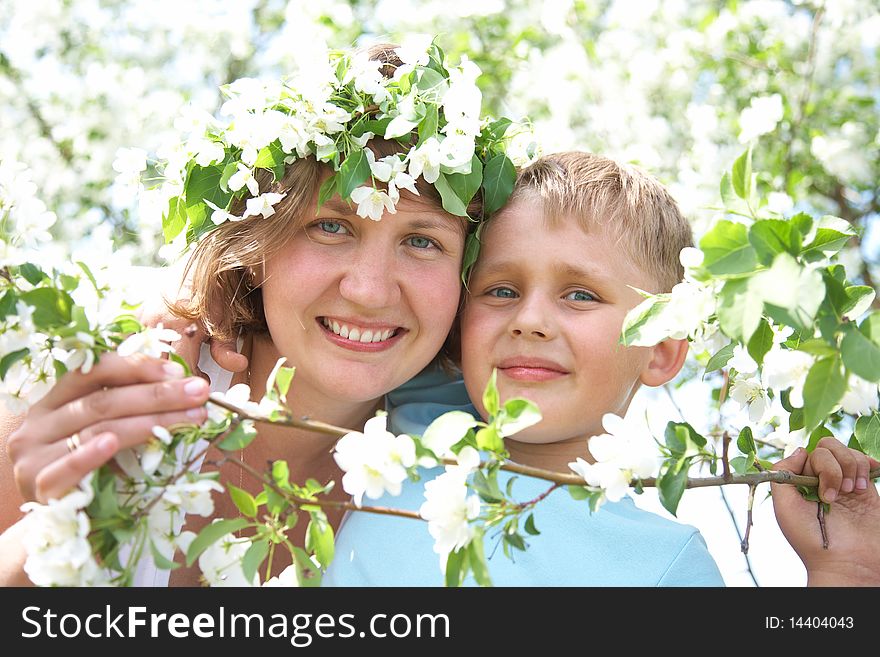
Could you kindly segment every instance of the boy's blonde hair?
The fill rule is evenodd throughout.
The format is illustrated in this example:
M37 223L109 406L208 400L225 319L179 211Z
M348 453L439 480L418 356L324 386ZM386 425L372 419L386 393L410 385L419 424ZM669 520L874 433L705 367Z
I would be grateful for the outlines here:
M563 152L542 157L520 172L509 204L528 194L538 194L549 222L554 222L570 217L578 218L587 233L599 227L613 230L624 245L623 251L633 263L656 281L658 288L649 292L667 292L684 277L679 258L681 249L694 244L690 225L665 187L653 177L637 167L619 163L609 158L585 152Z

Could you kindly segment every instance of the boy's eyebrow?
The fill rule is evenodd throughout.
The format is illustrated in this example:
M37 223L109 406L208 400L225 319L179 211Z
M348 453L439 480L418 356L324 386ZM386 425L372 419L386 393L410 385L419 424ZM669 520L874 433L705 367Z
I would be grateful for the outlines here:
M554 262L552 266L554 274L562 278L571 279L595 281L601 283L609 283L616 279L603 273L599 269L578 267L567 263ZM521 260L514 260L512 259L491 263L480 269L479 275L484 276L492 276L520 268L523 264Z

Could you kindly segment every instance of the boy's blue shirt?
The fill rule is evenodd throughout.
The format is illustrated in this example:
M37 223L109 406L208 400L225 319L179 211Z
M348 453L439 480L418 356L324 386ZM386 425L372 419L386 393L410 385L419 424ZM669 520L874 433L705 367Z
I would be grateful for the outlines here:
M535 524L541 534L525 537L529 548L524 552L513 550L513 560L504 555L496 529L487 533L485 547L490 575L495 586L724 586L723 579L699 532L692 526L681 524L637 508L629 496L616 503L608 502L591 515L587 501L575 501L565 489L557 489L535 507ZM442 586L443 576L426 523L405 518L354 512L347 516L337 536L335 557L323 580L325 586ZM388 396L389 431L420 434L433 419L450 410L463 410L479 417L469 400L463 383L432 367ZM441 467L422 471L420 482L405 482L400 496L385 496L378 500L364 499L365 504L417 511L424 501L424 484L443 472ZM499 484L504 491L510 477L516 477L512 492L517 501L532 500L553 485L547 481L500 471ZM471 576L465 584L476 585Z

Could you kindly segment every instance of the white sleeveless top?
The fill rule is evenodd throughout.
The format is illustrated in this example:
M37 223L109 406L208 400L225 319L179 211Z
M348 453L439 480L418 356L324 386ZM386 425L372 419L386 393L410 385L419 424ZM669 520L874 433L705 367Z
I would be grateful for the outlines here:
M209 379L211 392L225 392L229 389L234 374L220 367L212 357L207 343L202 343L198 367ZM144 558L139 563L133 578L133 587L167 587L170 579L170 570L158 569L150 559ZM202 465L203 457L192 465L192 471L198 471ZM128 555L128 550L121 551L120 559L123 563ZM207 442L203 440L195 445L198 450ZM176 528L177 533L181 530L183 523L183 517ZM241 345L239 340L239 350Z

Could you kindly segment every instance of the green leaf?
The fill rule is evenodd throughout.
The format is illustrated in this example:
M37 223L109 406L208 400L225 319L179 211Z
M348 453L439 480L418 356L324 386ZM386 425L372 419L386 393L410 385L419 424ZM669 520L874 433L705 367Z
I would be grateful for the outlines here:
M700 242L700 249L705 253L703 267L715 275L743 273L753 271L757 264L757 255L749 240L745 225L725 220L717 222L711 230L704 235Z
M814 450L821 439L825 437L833 437L833 432L823 425L820 425L811 432L806 448L810 453Z
M811 326L825 296L825 287L821 274L815 270L802 267L790 254L784 253L776 257L771 268L753 277L754 285L762 291L766 313L777 321L796 328L806 330Z
M283 178L285 169L285 159L286 155L283 150L280 141L276 140L271 143L260 150L255 161L254 166L260 168L272 170L274 179L277 182Z
M479 450L487 450L495 453L504 451L504 444L503 439L494 426L488 426L480 429L476 434L476 441Z
M872 311L862 322L859 326L859 330L874 343L880 345L880 313Z
M166 558L156 547L154 542L151 538L149 541L151 554L156 567L160 570L173 570L179 568L181 564L176 563Z
M788 220L801 236L805 236L810 233L813 223L813 219L808 213L801 212L792 216Z
M854 433L857 440L863 451L868 455L877 460L880 460L880 415L876 414L869 416L862 416L856 421Z
M625 346L653 346L668 337L668 332L663 324L655 321L667 306L670 298L670 294L663 294L650 296L628 312L624 319L621 335L619 342Z
M853 320L857 319L870 308L876 296L875 291L870 286L854 285L850 285L845 288L847 299L846 303L841 308L843 317L847 319Z
M802 255L808 259L820 259L830 257L839 252L851 237L856 236L851 224L840 218L826 215L819 220L815 236L811 242L804 247Z
M37 286L43 279L44 273L39 267L31 263L24 263L18 267L19 273L32 285Z
M492 477L487 478L480 469L474 472L470 485L474 491L478 493L481 498L488 503L496 503L501 502L504 498L497 484L497 478Z
M221 208L226 208L233 195L231 191L224 191L220 186L220 180L223 174L223 167L217 165L202 167L197 165L192 168L187 178L185 186L185 201L186 213L194 230L198 230L205 221L210 210L203 201L209 201Z
M880 382L880 347L865 336L851 325L847 325L845 334L840 346L841 355L846 368L863 379L873 382Z
M486 412L492 417L497 417L499 409L499 395L497 387L497 369L493 368L493 372L486 385L483 394L483 406Z
M338 176L333 174L323 181L319 189L317 207L317 212L336 192Z
M516 549L522 551L526 551L527 547L524 540L520 534L516 533L505 532L503 535L503 541Z
M162 221L163 234L166 244L171 243L180 233L184 229L187 220L186 207L182 196L175 196L169 200L168 210L163 214Z
M464 576L463 569L463 565L466 569L466 564L467 548L460 548L449 554L446 562L445 583L445 587L459 587Z
M464 206L467 207L480 187L483 175L483 167L479 158L474 154L471 163L471 171L467 174L458 173L450 174L446 174L446 179L454 193L458 196Z
M442 205L445 210L451 214L458 216L467 217L467 208L446 178L451 174L441 173L440 174L434 185L441 196Z
M503 407L499 424L499 429L502 436L507 437L512 435L541 421L542 417L537 405L527 399L517 398L506 401Z
M286 399L287 394L295 373L295 367L280 367L276 373L274 381L274 385L278 392L281 399Z
M823 358L814 363L807 376L803 391L805 428L810 432L825 420L840 401L846 391L846 379L839 360L835 358Z
M585 486L570 485L566 487L569 493L574 500L581 500L588 499L593 491L588 490Z
M534 520L534 515L532 512L527 518L525 523L524 528L527 533L531 535L539 535L540 531L535 527Z
M795 257L799 254L801 246L801 236L793 225L788 221L771 219L767 220L756 221L749 230L749 240L756 252L759 261L765 265L770 265L778 253L787 252Z
M658 479L657 484L659 496L662 505L675 517L678 505L682 495L686 487L689 463L689 459L680 459L665 471Z
M191 566L204 550L221 538L229 533L233 533L247 526L250 522L243 518L236 518L217 521L204 527L199 533L197 537L192 541L187 552L187 556L186 560L187 566Z
M13 290L9 289L0 298L0 321L5 320L8 316L16 313L16 303L18 298Z
M746 474L751 471L755 470L754 465L755 457L755 453L749 453L744 456L739 456L729 460L730 466L737 474Z
M38 288L24 293L20 295L20 300L33 307L34 307L33 320L37 327L47 329L70 322L71 318L71 309L73 302L70 296L65 292L52 288Z
M337 176L338 180L336 184L339 195L345 200L349 200L353 190L358 187L367 180L371 173L369 163L364 149L356 149L349 153L339 169Z
M712 356L707 363L704 375L720 369L726 366L729 361L733 356L734 347L737 346L731 341Z
M756 278L731 280L727 281L721 291L717 308L717 315L719 323L724 333L733 339L747 343L758 327L762 316L763 305L760 289L757 289L753 282Z
M289 474L289 468L287 462L283 460L278 460L273 462L272 467L272 475L274 483L280 488L284 490L290 489Z
M327 520L326 516L323 511L310 512L311 519L306 532L306 549L314 553L319 563L323 569L327 568L333 560L335 550L333 529Z
M19 350L5 354L0 360L0 379L5 378L7 372L12 365L26 357L30 353L28 348L24 348Z
M269 540L257 540L252 543L245 553L240 564L247 582L253 582L259 567L265 559L269 550Z
M482 181L483 191L483 211L486 216L490 216L504 206L513 190L516 178L516 170L512 161L504 154L498 154L487 161Z
M762 365L764 356L772 349L774 334L769 324L765 319L761 318L757 328L748 342L747 347L749 354L758 365Z
M245 516L251 518L255 518L257 514L257 506L254 497L246 491L231 484L227 485L232 500L240 512Z
M438 130L439 116L439 109L437 105L431 104L427 104L425 118L420 122L418 126L419 142L421 143L430 138L436 136ZM384 131L380 134L385 134Z
M758 451L753 437L751 428L749 426L745 426L740 432L737 441L737 448L744 454L754 453Z
M441 94L443 90L447 85L447 78L438 72L430 68L424 68L418 72L418 80L415 87L424 92L435 90Z
M752 173L752 150L750 146L734 163L731 175L731 182L735 192L742 199L748 201L750 196Z
M218 445L218 449L229 451L239 450L246 447L256 438L257 432L254 426L249 422L244 421L238 424Z
M483 540L483 534L479 533L472 538L467 548L469 557L468 562L471 570L478 585L487 587L492 585L484 551Z
M706 444L706 439L693 428L689 423L683 422L673 422L668 422L664 432L665 444L675 456L682 457L697 455Z
M480 223L475 230L468 235L466 241L465 250L462 263L462 272L461 276L463 284L466 288L471 269L478 259L481 244L480 241L480 234L484 224Z
M503 138L508 128L512 125L512 121L505 117L493 121L482 131L481 136L485 136L494 141L498 141Z

